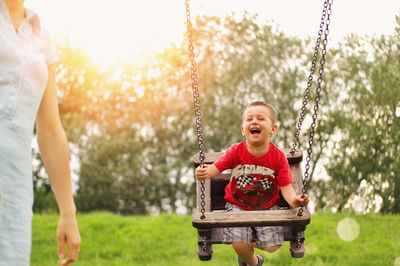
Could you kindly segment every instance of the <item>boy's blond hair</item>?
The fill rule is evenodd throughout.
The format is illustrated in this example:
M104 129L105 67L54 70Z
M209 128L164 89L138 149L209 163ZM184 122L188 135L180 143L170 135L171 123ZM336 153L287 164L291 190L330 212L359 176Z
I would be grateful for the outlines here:
M254 101L248 105L245 110L243 114L243 122L245 119L245 117L247 109L253 106L265 106L269 111L271 117L270 117L274 125L275 124L277 123L277 113L275 109L272 105L268 104L263 101Z

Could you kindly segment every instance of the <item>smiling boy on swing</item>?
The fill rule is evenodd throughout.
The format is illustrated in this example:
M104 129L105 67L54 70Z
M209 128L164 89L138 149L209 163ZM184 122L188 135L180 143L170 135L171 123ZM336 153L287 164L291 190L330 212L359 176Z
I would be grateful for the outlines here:
M225 190L226 210L231 211L244 211L274 209L278 208L279 191L281 191L284 198L292 207L307 206L309 201L309 196L296 195L291 183L293 182L289 166L286 157L270 140L277 131L277 115L275 109L270 105L262 101L255 101L248 105L244 112L241 131L246 140L237 144L233 144L219 160L210 166L198 167L195 173L197 179L201 181L211 178L228 169L232 170L230 181ZM244 266L249 265L253 266L262 265L264 260L262 256L254 253L254 247L269 252L275 252L283 243L283 230L281 226L252 227L245 227L225 228L224 241L231 243L238 256L239 265ZM253 243L253 230L256 238Z

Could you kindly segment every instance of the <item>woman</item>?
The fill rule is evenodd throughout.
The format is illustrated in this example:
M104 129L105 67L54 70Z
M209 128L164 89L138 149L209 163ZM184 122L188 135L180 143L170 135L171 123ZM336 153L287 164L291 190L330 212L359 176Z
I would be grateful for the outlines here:
M60 213L60 217L57 229L58 255L60 259L59 265L67 265L77 259L81 240L76 219L76 209L73 199L70 176L68 143L59 116L55 79L55 63L57 59L55 48L46 32L42 30L37 15L25 8L23 0L0 0L0 195L0 265L29 265L30 261L32 226L32 210L33 200L31 144L35 122L38 143L44 164L52 185ZM66 245L68 249L68 255L65 251Z

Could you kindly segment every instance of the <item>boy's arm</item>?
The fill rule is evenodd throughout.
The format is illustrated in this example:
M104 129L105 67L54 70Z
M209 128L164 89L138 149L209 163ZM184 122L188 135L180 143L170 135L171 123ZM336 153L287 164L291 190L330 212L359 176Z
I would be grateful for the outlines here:
M305 194L303 198L302 195L296 195L292 185L290 184L287 185L280 188L283 196L284 198L288 203L288 204L294 208L302 206L307 206L309 202L309 196Z
M204 165L202 168L201 166L197 167L195 173L196 177L199 181L203 181L207 179L211 178L219 174L220 172L217 167L213 164L214 165Z

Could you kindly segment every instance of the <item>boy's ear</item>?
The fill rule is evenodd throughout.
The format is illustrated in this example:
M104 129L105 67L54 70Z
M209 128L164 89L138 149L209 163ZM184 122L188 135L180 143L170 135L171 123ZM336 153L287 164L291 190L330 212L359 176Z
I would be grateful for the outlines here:
M278 127L277 124L274 124L271 131L271 135L273 135L278 131Z
M241 126L241 131L243 138L245 135L244 128L245 127Z

